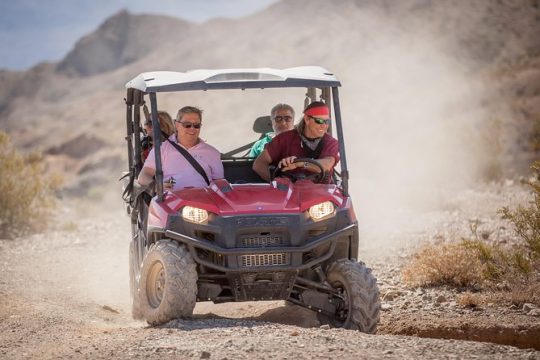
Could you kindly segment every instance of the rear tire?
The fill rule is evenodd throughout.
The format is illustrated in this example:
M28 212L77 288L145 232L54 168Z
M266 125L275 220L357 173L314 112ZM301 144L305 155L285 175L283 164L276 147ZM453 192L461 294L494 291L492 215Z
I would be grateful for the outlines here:
M327 281L334 289L338 289L341 293L341 297L333 296L330 297L333 303L338 303L337 311L332 318L324 314L318 314L319 320L324 324L329 324L334 327L341 328L358 330L365 333L375 333L380 316L380 308L379 291L376 283L376 279L371 272L371 269L367 268L364 263L358 263L348 260L343 259L337 261L331 265L327 272Z
M132 317L140 321L143 317L140 307L139 289L139 285L142 261L146 252L146 246L147 242L146 237L146 222L148 211L148 206L142 197L139 197L134 208L131 213L132 217L131 230L132 228L132 238L129 250L129 265L130 285L132 304Z
M134 252L134 247L133 242L130 242L129 251L129 268L130 288L130 292L131 296L132 304L131 312L134 319L139 320L143 319L142 313L140 309L139 290L137 275L135 270L137 267L135 262L138 261L138 258Z
M197 275L195 263L186 248L175 241L169 240L160 240L151 247L146 255L142 265L139 289L140 308L143 316L149 324L154 325L162 324L177 318L191 316L196 303L197 285Z

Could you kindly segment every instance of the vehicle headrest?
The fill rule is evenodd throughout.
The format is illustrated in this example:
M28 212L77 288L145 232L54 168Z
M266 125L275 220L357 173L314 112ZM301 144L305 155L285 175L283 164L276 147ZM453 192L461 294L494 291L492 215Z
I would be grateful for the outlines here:
M253 125L253 131L260 134L264 134L273 131L271 117L268 115L264 116L261 116L256 119Z

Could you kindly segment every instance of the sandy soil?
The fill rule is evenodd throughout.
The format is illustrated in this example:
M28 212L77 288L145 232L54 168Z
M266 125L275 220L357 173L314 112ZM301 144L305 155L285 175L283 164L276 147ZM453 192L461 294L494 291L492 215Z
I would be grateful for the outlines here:
M453 196L445 210L424 212L392 235L385 234L385 242L380 241L384 232L366 227L361 253L378 278L382 299L381 321L377 336L321 326L312 312L280 302L224 304L199 303L192 320L175 320L161 327L149 327L146 323L132 320L130 316L127 255L130 234L128 217L115 205L106 215L78 218L91 210L85 203L62 210L56 230L15 240L0 240L0 358L12 359L83 358L130 358L274 359L433 358L540 359L540 343L540 315L536 311L492 305L473 310L464 308L456 303L457 291L449 289L412 289L404 287L400 278L400 267L420 243L469 231L468 225L472 218L481 219L480 230L505 238L510 232L500 224L495 210L509 201L522 201L527 193L513 182L503 184L491 184Z

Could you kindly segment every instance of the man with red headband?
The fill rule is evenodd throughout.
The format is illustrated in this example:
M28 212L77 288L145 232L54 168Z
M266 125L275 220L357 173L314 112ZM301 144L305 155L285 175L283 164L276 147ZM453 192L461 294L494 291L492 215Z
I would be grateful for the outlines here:
M324 182L331 182L333 169L335 165L339 162L339 145L337 140L327 133L330 123L330 116L328 106L322 102L317 101L308 105L305 109L302 121L293 129L282 133L278 135L266 146L264 151L256 158L253 165L253 169L259 176L265 180L270 181L271 177L269 170L269 165L275 165L279 168L285 170L291 170L306 166L303 164L294 162L296 158L310 158L316 160L320 163L326 174Z

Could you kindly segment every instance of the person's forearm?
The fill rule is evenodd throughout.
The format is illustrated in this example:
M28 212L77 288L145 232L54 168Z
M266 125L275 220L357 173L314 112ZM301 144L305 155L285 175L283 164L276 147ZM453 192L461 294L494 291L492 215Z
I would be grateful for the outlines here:
M270 181L270 175L268 167L269 164L267 164L260 158L262 157L258 157L254 162L253 165L253 169L262 179L266 181Z
M333 166L334 166L335 160L333 157L324 157L326 158L318 159L318 160L321 165L325 171L329 171L332 170Z
M145 186L149 184L153 181L153 175L151 169L142 167L143 168L139 174L137 180L139 184Z

